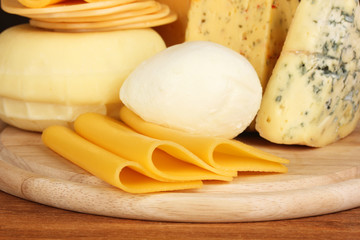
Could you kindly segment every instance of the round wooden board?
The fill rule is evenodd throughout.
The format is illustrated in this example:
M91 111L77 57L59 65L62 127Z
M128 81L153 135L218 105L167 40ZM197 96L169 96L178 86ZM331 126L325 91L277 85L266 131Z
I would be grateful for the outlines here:
M275 154L290 159L289 172L285 174L267 174L241 173L232 183L207 182L203 188L197 190L135 195L124 192L105 183L74 165L56 154L43 145L39 133L27 132L1 124L3 129L0 135L0 190L25 199L55 207L85 213L124 218L163 221L190 222L237 222L287 219L318 215L340 211L360 206L360 126L348 137L336 143L323 148L311 148L299 146L288 146L272 144L254 135L245 135L240 137L241 141Z

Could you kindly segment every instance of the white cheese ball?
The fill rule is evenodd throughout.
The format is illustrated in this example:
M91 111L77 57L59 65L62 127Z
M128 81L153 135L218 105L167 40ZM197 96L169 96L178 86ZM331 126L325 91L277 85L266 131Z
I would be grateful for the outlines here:
M262 88L256 72L246 58L231 49L215 43L206 41L194 41L175 45L164 50L140 64L125 81L120 90L120 98L124 105L148 122L198 135L232 138L244 131L250 124L259 110L262 96Z

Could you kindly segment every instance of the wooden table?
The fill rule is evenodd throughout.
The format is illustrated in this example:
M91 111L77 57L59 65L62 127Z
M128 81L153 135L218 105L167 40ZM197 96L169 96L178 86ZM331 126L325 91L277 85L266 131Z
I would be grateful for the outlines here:
M360 238L360 208L353 209L337 213L314 217L279 221L243 223L215 223L211 224L191 223L177 223L142 221L122 219L78 213L46 206L15 197L0 191L0 240L23 239L159 239L205 239L209 240L214 239L327 239L355 240Z

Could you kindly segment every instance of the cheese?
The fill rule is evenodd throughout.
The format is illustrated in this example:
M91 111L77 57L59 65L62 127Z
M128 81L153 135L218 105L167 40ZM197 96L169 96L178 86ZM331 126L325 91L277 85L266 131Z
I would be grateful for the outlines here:
M120 90L120 99L130 109L147 121L164 126L199 135L216 136L227 138L235 137L247 128L254 118L260 106L262 91L258 77L253 67L244 57L234 51L219 44L207 41L193 41L171 46L143 62L134 70L124 82Z
M23 6L31 8L41 8L58 3L66 1L67 0L19 0L17 1L23 5Z
M5 122L27 130L41 131L45 128L55 123L64 125L71 124L79 114L89 111L94 111L110 115L112 110L118 111L121 105L118 94L123 81L136 66L146 59L165 48L165 44L159 35L152 29L144 29L86 33L79 33L75 34L46 31L24 24L7 29L0 34L0 118ZM66 116L61 114L65 112Z
M176 1L179 3L174 3L170 0L159 0L169 5L172 9L178 13L179 17L177 22L156 29L162 36L169 45L186 41L206 40L215 42L228 47L240 53L246 57L254 67L257 72L263 87L264 88L282 48L282 45L294 13L298 4L298 0L260 0L254 1L242 0L234 1L212 0L196 0Z
M351 0L337 1L302 0L299 6L290 29L282 52L269 82L263 98L261 107L256 120L256 128L261 136L275 143L292 144L299 144L317 147L324 146L344 137L351 133L356 127L360 114L360 30L360 13L358 1Z
M148 171L138 163L126 160L86 140L78 135L68 128L61 126L51 126L44 131L42 135L42 139L46 146L90 173L98 177L106 182L127 192L134 193L145 193L163 191L181 190L186 189L198 188L202 186L202 181L172 182L157 181L152 172Z
M116 8L120 11L119 13L113 14L107 14L102 20L97 17L92 15L83 21L79 21L79 19L69 17L64 21L56 18L47 18L31 19L29 23L33 26L52 30L63 31L74 31L78 32L95 31L110 31L122 29L131 29L133 28L128 26L140 25L144 28L148 28L152 26L156 26L158 24L164 24L172 22L176 20L176 14L170 11L169 7L165 5L161 5L159 10L146 14L137 15L128 13L133 10L143 9L147 7L152 7L160 4L153 1L146 2L139 2L122 6L124 8ZM100 11L105 12L110 9L100 9ZM128 17L123 17L123 15L128 15ZM79 15L83 14L82 10ZM110 16L109 20L105 19ZM124 9L128 9L128 12ZM126 12L121 12L122 10Z
M169 141L155 139L141 135L135 132L119 122L113 119L100 114L92 113L86 113L79 116L74 123L74 128L77 133L86 139L103 148L125 159L132 161L137 162L146 169L156 175L157 179L163 181L181 181L204 180L219 180L230 181L236 173L230 172L220 171L208 165L189 151L180 145ZM226 176L219 174L228 174Z
M65 2L64 6L65 5L69 5L68 3L69 1L71 6L71 1L69 0L16 0L20 3L25 7L32 8L39 8L54 7L50 5L54 5L60 3ZM116 4L121 4L135 1L137 0L115 0L118 3ZM108 0L84 0L84 2L90 3L94 3L99 2L106 1Z
M102 9L90 10L77 11L68 13L69 12L41 14L37 15L34 14L30 16L33 19L40 19L47 22L83 22L97 22L113 20L118 19L123 19L150 14L160 11L164 5L157 2L146 1L142 2L137 2L130 4L126 4Z
M283 164L288 162L288 160L275 156L235 140L231 140L222 138L201 136L195 135L172 129L144 121L142 119L124 106L120 111L120 119L125 123L136 131L142 134L153 138L172 141L185 147L196 155L208 164L216 168L229 171L250 171L273 172L286 172L287 168Z

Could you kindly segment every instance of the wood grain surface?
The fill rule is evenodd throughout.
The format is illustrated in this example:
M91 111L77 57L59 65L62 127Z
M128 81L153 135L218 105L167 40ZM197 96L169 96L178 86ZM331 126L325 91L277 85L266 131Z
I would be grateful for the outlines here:
M254 240L290 240L294 239L309 240L358 240L360 235L360 208L353 209L337 213L318 216L287 220L244 223L180 223L145 221L115 218L78 213L57 208L50 207L15 197L0 191L0 240L54 239L61 240L76 240L85 239L89 240L102 239L110 240L115 239L138 240L164 240L168 239L175 240L225 240L229 239Z
M311 148L296 146L282 146L269 143L253 135L243 135L240 140L270 152L290 159L289 170L288 174L240 174L231 184L208 183L200 190L154 194L136 195L125 193L108 185L95 177L90 175L48 149L42 144L39 134L23 131L10 127L5 127L1 134L0 185L1 190L22 198L47 205L79 212L123 218L164 221L197 222L237 222L260 221L297 218L336 212L360 206L360 146L360 131L359 126L354 133L341 141L323 148Z

